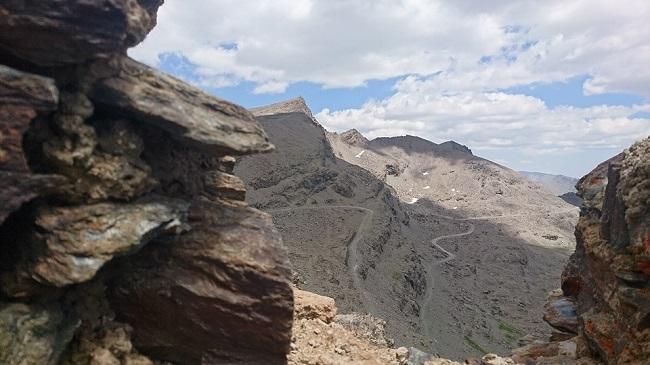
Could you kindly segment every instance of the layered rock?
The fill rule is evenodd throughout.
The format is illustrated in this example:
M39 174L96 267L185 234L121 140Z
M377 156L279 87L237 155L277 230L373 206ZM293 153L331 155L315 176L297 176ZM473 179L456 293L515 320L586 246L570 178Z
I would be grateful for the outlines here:
M577 247L562 275L562 289L552 293L545 307L545 320L559 332L554 333L549 342L537 342L513 351L513 359L530 364L644 364L650 361L650 212L650 138L637 143L622 153L602 163L578 182L578 195L584 200L576 229Z
M160 0L54 1L42 2L6 1L0 4L0 64L0 87L0 364L101 364L146 365L161 361L183 364L244 363L283 363L289 348L293 302L287 255L268 215L246 206L244 183L233 174L234 155L269 151L272 147L262 129L246 109L212 96L125 56L125 50L141 41L154 25Z
M648 209L650 190L650 138L631 146L622 154L602 164L581 180L578 185L579 193L585 202L576 231L577 248L563 276L563 293L576 301L579 335L587 342L588 355L609 364L631 364L650 359L650 213Z

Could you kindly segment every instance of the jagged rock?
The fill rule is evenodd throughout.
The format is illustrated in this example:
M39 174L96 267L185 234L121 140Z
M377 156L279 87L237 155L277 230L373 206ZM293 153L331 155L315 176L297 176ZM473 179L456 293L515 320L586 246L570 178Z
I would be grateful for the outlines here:
M209 95L179 80L126 57L118 57L108 61L101 61L93 67L97 69L105 68L114 69L113 75L98 80L91 93L91 99L105 108L123 113L136 120L150 123L169 132L171 136L199 148L226 153L243 154L270 151L272 147L263 131L249 112L244 108Z
M650 214L648 207L650 192L650 163L650 139L645 139L624 152L600 165L578 183L579 194L585 199L576 231L577 244L576 249L562 277L564 294L572 296L575 300L578 317L578 333L587 342L588 356L601 359L607 364L631 364L650 357L650 272L646 263L650 261Z
M18 237L14 251L16 264L15 269L4 272L0 277L4 294L15 297L23 297L37 294L41 285L60 287L90 280L101 267L115 256L124 255L139 248L153 238L164 233L173 233L180 229L189 205L183 201L164 198L157 198L129 204L106 203L73 207L41 207L34 215L34 230L29 233L25 241Z
M58 364L59 358L71 340L78 323L75 319L66 317L59 307L53 304L45 306L36 304L31 305L20 303L0 303L0 363L15 365L31 365L36 364L53 365Z
M355 129L351 129L340 134L341 140L348 144L360 147L363 147L367 145L369 141L359 131Z
M282 363L289 346L293 306L288 262L278 234L272 225L270 216L235 202L218 204L201 198L193 202L189 215L189 223L193 229L166 244L150 244L138 254L123 260L123 265L115 271L122 273L111 283L112 289L109 298L120 320L127 322L134 328L134 345L143 352L156 358L188 364L215 363Z
M16 210L23 204L39 196L52 194L67 182L64 178L60 176L31 174L23 149L23 136L32 121L39 116L45 115L55 109L58 102L58 92L53 80L43 77L18 71L11 68L0 65L0 131L0 203L0 224L4 221L8 214Z
M75 182L73 189L66 194L66 199L72 202L88 201L93 202L111 198L123 200L133 199L153 189L158 182L151 176L151 168L139 158L143 151L143 142L129 122L121 119L115 120L94 119L89 123L85 120L93 114L93 106L83 94L73 94L63 93L61 102L62 108L54 117L51 125L52 131L32 138L34 142L42 144L42 157L38 158L47 171L59 173Z
M337 310L334 299L294 288L293 290L294 296L294 319L319 319L326 323L330 323L335 318Z
M565 297L560 293L555 293L549 297L549 299L544 307L545 312L543 319L551 326L561 331L577 334L578 332L578 321L575 306L573 299Z
M315 120L312 113L310 109L307 105L303 97L298 97L293 99L261 107L251 109L251 111L256 117L280 114L289 113L301 113L307 115L310 119Z
M121 53L140 42L155 25L157 8L162 4L163 0L106 0L102 1L62 0L34 1L8 0L0 3L0 48L4 52L38 65L49 66L77 63L81 63L92 58L105 57L113 53Z
M31 121L39 115L43 115L56 109L59 93L52 79L22 72L0 65L0 103L2 107L0 111L0 170L19 172L30 172L23 151L23 135L27 130Z
M207 193L219 198L243 201L245 200L246 192L245 185L241 179L233 175L216 170L207 172L204 176L206 191Z

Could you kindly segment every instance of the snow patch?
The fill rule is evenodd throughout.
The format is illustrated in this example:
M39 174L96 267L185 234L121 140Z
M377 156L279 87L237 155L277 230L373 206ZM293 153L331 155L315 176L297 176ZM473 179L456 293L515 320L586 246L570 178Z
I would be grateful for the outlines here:
M411 201L407 203L409 204L413 204L415 203L420 199L416 198L411 198Z
M429 172L423 172L422 175L425 176L429 175Z
M422 188L425 190L430 189L430 186L426 186Z
M354 157L359 158L365 153L365 150L363 150Z

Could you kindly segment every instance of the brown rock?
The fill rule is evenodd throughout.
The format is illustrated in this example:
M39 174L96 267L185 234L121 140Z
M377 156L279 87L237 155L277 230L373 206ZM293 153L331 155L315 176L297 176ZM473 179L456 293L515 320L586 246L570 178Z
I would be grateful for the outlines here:
M207 150L236 154L244 154L269 151L272 147L266 135L250 113L244 108L209 95L179 80L126 57L119 57L107 62L101 62L93 67L97 69L106 68L116 69L113 75L99 80L92 91L91 99L106 108L123 112L137 120L145 121L168 132L185 143Z
M116 272L124 273L111 282L112 289L109 297L119 319L130 324L134 330L134 343L139 350L155 358L187 364L215 363L270 364L283 362L289 346L293 307L293 297L289 281L290 272L287 257L282 247L278 232L274 229L269 215L247 207L242 203L217 203L198 198L191 206L189 216L190 231L166 244L151 244L137 255L125 259Z
M20 303L0 303L0 364L6 364L27 365L38 364L53 365L57 364L60 356L71 339L78 324L76 320L66 317L57 305L44 306L35 304L31 305Z
M92 58L103 57L115 53L121 53L140 42L155 25L157 8L162 4L162 0L107 0L99 1L65 0L32 1L8 0L0 3L0 49L4 52L38 65L50 66L81 63Z
M164 233L173 233L182 225L189 205L179 200L158 198L154 199L149 198L145 201L123 204L107 203L74 207L45 207L38 209L34 215L35 229L28 234L27 242L23 242L20 235L17 239L15 251L19 252L15 268L1 274L2 290L8 295L16 297L32 296L38 293L41 285L60 287L90 280L103 265L114 257L124 255L139 248L153 238Z
M331 322L336 315L337 310L334 299L298 289L294 288L293 290L294 298L294 319L315 319L317 318L327 323Z
M37 175L31 174L23 150L23 137L31 122L38 117L45 115L55 109L58 102L58 91L51 79L18 71L11 68L0 65L0 131L0 203L0 224L4 221L8 214L16 210L25 203L39 196L51 194L58 190L57 187L64 185L66 181L63 177L50 175Z
M23 152L23 135L27 130L31 121L39 115L43 115L54 110L58 102L58 91L53 80L43 77L18 71L14 69L0 65L0 103L2 107L0 111L0 170L19 172L30 172Z
M208 171L204 176L204 180L205 188L207 193L216 197L226 199L230 199L244 201L246 197L246 189L242 180L236 176L222 172L218 170Z
M575 300L578 323L579 343L587 343L578 350L579 356L601 359L605 364L635 364L650 359L650 270L645 269L650 250L650 212L648 208L650 193L650 139L645 139L614 158L607 161L583 178L578 185L579 192L586 200L576 229L577 247L563 276L563 291Z

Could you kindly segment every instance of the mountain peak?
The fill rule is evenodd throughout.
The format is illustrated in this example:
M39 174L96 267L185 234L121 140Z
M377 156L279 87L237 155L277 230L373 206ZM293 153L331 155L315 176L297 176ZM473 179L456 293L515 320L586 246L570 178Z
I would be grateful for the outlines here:
M466 146L458 143L452 140L448 141L439 144L440 149L441 148L462 152L472 155L473 155L472 151Z
M363 146L369 142L367 138L360 133L357 129L350 129L340 134L341 140L348 144L358 146Z
M311 111L307 105L305 100L301 95L299 97L265 106L258 107L250 109L254 116L261 116L278 114L293 113L301 113L305 114L312 119L314 119Z

